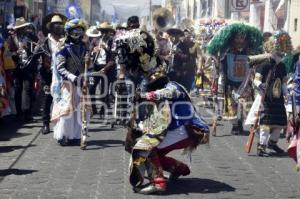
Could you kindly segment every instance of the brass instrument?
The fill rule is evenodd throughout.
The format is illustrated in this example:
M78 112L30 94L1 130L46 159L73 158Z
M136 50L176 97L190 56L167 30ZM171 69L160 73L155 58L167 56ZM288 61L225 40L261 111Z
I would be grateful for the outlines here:
M101 46L103 43L103 38L101 37L98 44L98 50L95 56L93 63L95 64L96 63L98 58L100 54L100 50Z
M261 54L257 55L249 56L248 57L249 64L253 66L253 65L257 65L263 63L261 62L267 61L271 59L272 55L268 53L264 53L266 54Z
M26 37L21 39L19 38L15 38L15 43L16 43L18 47L17 54L21 63L20 68L22 69L27 67L31 61L34 54L35 45L36 46L38 46L38 43L34 42L28 38ZM30 48L30 52L32 52L32 55L28 55L27 50L25 49ZM30 45L28 48L28 44Z
M160 8L156 10L155 10L153 14L153 24L156 29L160 31L166 31L168 29L173 27L175 23L175 20L172 14L168 9L164 8Z
M167 72L171 72L174 71L174 63L175 53L181 50L177 48L177 47L179 43L179 41L177 44L173 44L173 42L171 45L171 49L169 55L170 56L169 65L167 70L169 71Z
M40 54L43 53L50 57L52 56L50 52L44 47L44 42L40 43L39 42L35 42L29 38L27 37L26 36L23 40L19 40L17 37L15 42L16 42L18 47L17 54L18 55L21 62L22 63L20 67L22 69L26 68L30 63L34 57L35 56ZM30 48L31 55L28 55L26 48ZM28 43L31 46L27 47Z

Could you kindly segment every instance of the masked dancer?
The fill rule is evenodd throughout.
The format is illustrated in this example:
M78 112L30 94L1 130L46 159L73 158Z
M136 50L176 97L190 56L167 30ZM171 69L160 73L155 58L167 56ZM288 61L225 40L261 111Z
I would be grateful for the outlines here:
M82 40L86 29L86 23L81 19L72 19L65 24L64 28L66 35L66 39L63 46L56 55L55 64L53 71L53 75L54 77L52 82L53 102L52 120L54 123L54 137L58 142L59 144L63 146L71 144L80 144L82 122L80 105L81 97L83 97L81 90L82 82L82 75L84 72L86 49L85 45Z
M50 121L51 107L53 99L51 95L50 89L52 80L52 70L54 66L55 56L62 44L62 39L64 36L64 22L67 18L65 16L57 14L52 14L45 17L44 25L46 26L45 33L48 34L44 42L34 50L36 55L41 56L42 60L41 68L40 69L40 73L42 81L42 88L43 94L42 101L42 105L43 113L42 111L43 125L41 132L42 134L46 134L50 133Z
M268 156L271 154L265 149L268 148L277 154L281 154L285 151L277 145L280 136L280 132L287 126L287 116L285 106L285 97L287 97L287 70L282 60L284 56L292 52L291 38L285 31L276 31L270 39L266 42L268 53L271 53L271 57L257 67L254 80L254 84L258 92L258 97L264 95L260 112L259 125L260 123L260 137L257 149L257 156Z
M234 23L223 28L214 36L208 45L207 49L209 54L219 58L216 59L221 61L218 67L217 71L219 71L219 78L223 78L222 83L224 95L223 119L231 121L232 125L231 134L238 134L242 129L242 121L239 121L240 117L238 114L239 100L239 96L238 91L249 70L248 55L256 54L260 53L262 45L262 34L257 28L247 25L240 23Z
M126 44L131 51L136 53L139 57L139 64L136 69L140 71L143 75L145 80L145 91L137 92L135 100L152 106L152 109L148 109L146 120L139 121L135 119L131 120L126 140L126 150L131 153L129 180L135 191L142 194L149 194L166 191L167 185L167 181L163 175L163 171L170 172L170 179L176 180L179 176L184 176L190 173L189 167L184 163L173 158L166 156L169 152L178 149L186 149L190 151L194 150L199 144L208 142L209 130L205 122L197 115L187 92L181 84L169 81L166 72L166 65L154 54L154 47L147 41L152 41L151 36L145 32L137 30L128 35ZM144 186L144 173L146 167L150 183L148 186ZM139 116L134 111L133 115ZM136 104L135 109L140 108Z

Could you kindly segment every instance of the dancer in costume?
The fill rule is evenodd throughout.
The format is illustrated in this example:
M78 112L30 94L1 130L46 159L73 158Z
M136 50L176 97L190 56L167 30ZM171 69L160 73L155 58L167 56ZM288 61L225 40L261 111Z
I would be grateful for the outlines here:
M223 78L222 83L224 95L223 118L232 122L232 127L231 134L238 134L242 129L242 122L238 118L239 97L237 94L238 90L246 76L249 69L248 59L248 55L257 54L259 53L262 46L262 40L263 42L262 34L257 28L247 25L240 23L234 23L223 28L215 35L208 45L208 52L211 56L219 57L220 63L220 67L216 70L220 72L219 78L221 77Z
M87 35L89 39L89 43L88 43L91 54L91 61L92 59L91 68L88 70L91 72L97 72L100 70L99 63L95 57L98 57L100 54L100 46L99 42L101 34L101 33L97 28L96 26L90 26L88 30L87 28L86 35ZM98 85L100 82L100 77L90 76L89 79L89 92L91 96L92 106L92 111L93 115L97 114L96 101L96 96L95 98L96 93L96 89Z
M7 112L11 112L7 109L10 109L9 104L8 92L7 85L7 81L4 66L4 41L2 37L0 35L0 118Z
M118 63L120 66L120 73L118 79L124 80L125 78L131 80L134 84L135 88L136 87L140 85L142 80L141 76L142 75L135 72L137 71L133 71L137 64L139 64L137 60L138 60L136 53L132 52L128 52L128 49L124 48L118 48ZM128 18L127 23L127 30L129 31L133 31L137 29L139 29L140 25L139 21L139 17L135 16L132 16ZM151 45L155 46L154 45L154 40L152 40ZM120 45L122 44L118 44L116 45Z
M197 73L196 78L197 82L196 86L201 90L210 90L212 86L213 82L217 84L217 78L214 65L216 61L211 57L209 57L206 53L207 46L209 42L213 37L216 32L224 26L226 25L225 20L221 19L209 20L211 19L203 19L198 21L198 23L195 30L195 36L196 42L200 44L200 48L198 52L198 62Z
M282 59L286 54L290 54L292 51L291 39L287 32L281 31L276 31L266 44L272 55L270 59L264 62L257 67L254 80L254 84L258 92L258 97L261 95L265 95L261 108L261 112L259 120L260 128L260 139L257 148L257 156L268 156L271 154L266 151L266 147L274 151L278 154L282 154L284 151L277 144L280 136L280 132L287 126L287 118L285 106L285 99L284 99L287 95L287 91L286 80L287 72L284 63L283 64Z
M300 103L300 56L299 58L300 53L299 51L295 53L294 53L289 63L286 63L289 69L290 68L294 68L295 70L294 76L292 80L288 86L289 94L288 103L287 107L289 128L287 128L287 140L290 144L287 151L289 156L296 162L296 168L298 172L300 168L299 162L300 154L300 141L299 136L300 136L299 132L300 119L299 121Z
M184 76L181 76L182 82L181 84L184 85L188 92L190 92L192 88L193 84L195 80L195 75L197 66L196 61L198 53L199 49L200 51L200 47L199 43L194 41L193 36L194 38L193 32L192 34L193 29L190 30L186 29L184 31L184 38L182 39L184 44L187 46L188 50L188 57L187 62L181 67L183 68L181 74Z
M14 26L11 24L7 26L7 30L8 34L6 39L2 47L3 66L4 68L6 82L7 96L9 103L9 107L8 107L2 112L2 116L15 115L16 115L15 96L14 82L13 75L15 71L16 67L16 64L12 58L12 56L17 54L17 47L15 44L14 40L16 36L15 37L15 32L13 28Z
M22 118L26 121L32 121L33 97L34 95L33 90L35 78L37 73L38 59L33 56L34 50L36 46L38 39L32 30L32 24L25 21L23 17L16 19L16 23L14 29L16 33L13 37L13 44L11 45L17 48L10 49L14 55L13 54L13 59L16 64L16 68L14 74L15 98L16 107L17 111L17 116Z
M184 32L177 28L171 28L167 30L170 39L170 43L171 49L169 57L169 68L168 75L172 81L176 81L180 83L189 91L191 88L194 76L194 74L193 76L194 71L192 67L188 67L188 63L190 56L189 50L189 46L184 42L180 39L180 38L184 36Z
M80 19L72 19L65 24L66 39L63 47L56 55L55 65L53 69L53 80L52 84L53 102L52 120L54 123L54 137L58 142L60 144L64 146L70 144L79 144L81 136L81 114L80 110L81 92L82 75L84 71L84 62L86 53L86 47L82 40L86 29L86 25L84 21Z
M101 81L100 88L100 92L102 96L100 100L103 104L103 105L100 110L99 115L100 113L100 118L104 117L106 109L110 109L109 95L109 91L110 85L114 82L116 75L115 54L112 49L113 45L113 39L115 31L110 23L106 22L102 22L97 28L101 31L101 37L98 46L100 47L95 51L99 53L97 53L94 58L95 62L95 67L97 67L97 71L101 72L102 76L99 77L98 82ZM106 108L103 107L105 106Z
M130 175L129 180L135 191L142 194L149 194L166 191L167 182L163 175L163 171L167 171L171 174L170 179L175 179L182 175L184 176L190 173L189 167L184 163L166 156L170 152L177 149L187 149L190 151L194 150L199 143L208 143L209 129L206 123L197 115L187 92L184 87L175 82L170 82L166 74L166 66L154 53L154 47L147 42L152 40L149 35L142 31L137 30L129 35L128 34L127 45L131 52L136 52L139 57L139 64L137 69L144 74L146 91L137 93L135 100L152 105L152 109L147 109L147 118L137 124L135 118L131 120L129 129L126 140L126 150L131 153L130 168ZM149 186L144 186L144 170L146 167L150 182Z
M51 14L45 17L44 21L46 28L45 33L48 33L46 40L39 47L35 49L35 56L41 56L42 60L42 64L40 69L40 73L42 80L42 89L43 93L42 100L42 105L43 113L42 111L43 125L41 132L42 134L46 134L50 133L50 117L51 107L53 99L51 95L50 90L52 79L52 69L54 66L55 56L59 49L62 44L62 39L64 36L64 22L67 18L65 16L57 14Z
M149 33L139 29L139 18L136 16L130 16L127 21L127 31L121 31L119 36L117 32L116 34L115 41L117 48L116 50L118 58L118 64L120 64L120 69L119 80L125 80L125 79L132 83L128 85L126 80L127 93L131 93L137 89L145 90L145 82L143 76L143 72L138 69L141 64L142 63L147 61L151 58L146 55L152 55L155 51L155 47L154 40L149 34ZM146 53L142 58L136 50L131 50L126 43L129 43L132 47L137 48L140 44L140 40L135 41L136 36L138 39L141 31L142 35L146 35L144 43L147 43L148 48L145 48ZM142 108L142 106L139 110L139 119L142 121L145 115L145 111L146 107ZM120 86L123 84L119 84L121 89L125 86ZM126 122L122 118L122 123ZM129 42L127 37L131 38ZM128 96L129 100L130 102L130 96ZM127 104L128 103L121 103L127 105ZM122 91L119 92L122 93Z

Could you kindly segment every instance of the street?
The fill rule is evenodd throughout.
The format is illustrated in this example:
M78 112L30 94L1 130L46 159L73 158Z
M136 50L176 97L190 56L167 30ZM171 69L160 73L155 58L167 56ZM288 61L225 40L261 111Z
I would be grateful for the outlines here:
M247 199L270 198L284 199L289 198L300 198L300 175L293 170L294 163L288 156L263 158L256 156L256 140L250 155L245 154L243 146L247 139L246 135L232 136L229 131L231 126L226 122L220 122L217 130L217 137L211 137L209 145L202 145L192 154L191 175L180 178L174 182L169 183L167 191L161 195L155 195L147 196L136 194L132 191L128 179L128 168L129 154L124 151L124 140L126 133L126 129L116 126L113 130L109 127L98 123L98 115L92 121L87 150L83 151L77 146L60 147L53 138L53 133L46 135L38 134L39 129L42 125L41 121L20 126L16 123L8 125L2 123L0 130L1 145L0 150L0 199L11 199L62 199L66 198L71 199L97 199L167 198L174 199L178 198L213 199L220 198L224 199L243 198ZM181 160L185 160L180 151L170 154ZM279 145L286 148L285 138L281 138ZM204 110L201 114L205 116Z
M300 147L300 83L300 31L298 22L300 18L300 0L99 0L0 0L0 199L204 199L275 199L300 198ZM250 153L244 152L248 137L255 139ZM150 171L144 183L140 168ZM127 117L131 114L135 121L127 123L127 119L114 117ZM188 150L174 150L180 148L193 149L197 147L189 157ZM295 141L289 144L285 136L285 129L288 137ZM138 143L131 148L137 136L141 136ZM250 124L255 130L249 135ZM127 128L132 129L128 137ZM269 153L271 149L277 153Z

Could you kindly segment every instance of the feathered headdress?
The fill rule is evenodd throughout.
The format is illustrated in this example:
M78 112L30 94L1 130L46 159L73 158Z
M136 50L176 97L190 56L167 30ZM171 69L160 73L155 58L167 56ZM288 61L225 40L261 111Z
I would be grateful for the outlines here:
M293 50L292 41L291 43L291 38L287 32L280 30L274 32L273 36L271 36L265 44L264 47L266 51L270 51L267 53L270 53L279 52L287 54L291 54Z
M299 59L300 53L300 51L296 51L296 52L287 55L283 58L282 63L285 65L287 73L294 73L295 71L296 64Z
M218 52L224 53L232 44L235 35L240 34L240 35L244 35L247 41L248 46L247 47L248 49L252 49L250 50L255 53L260 51L262 46L263 38L261 31L254 27L243 23L234 23L227 26L226 26L219 30L209 43L207 49L209 54L217 56Z

